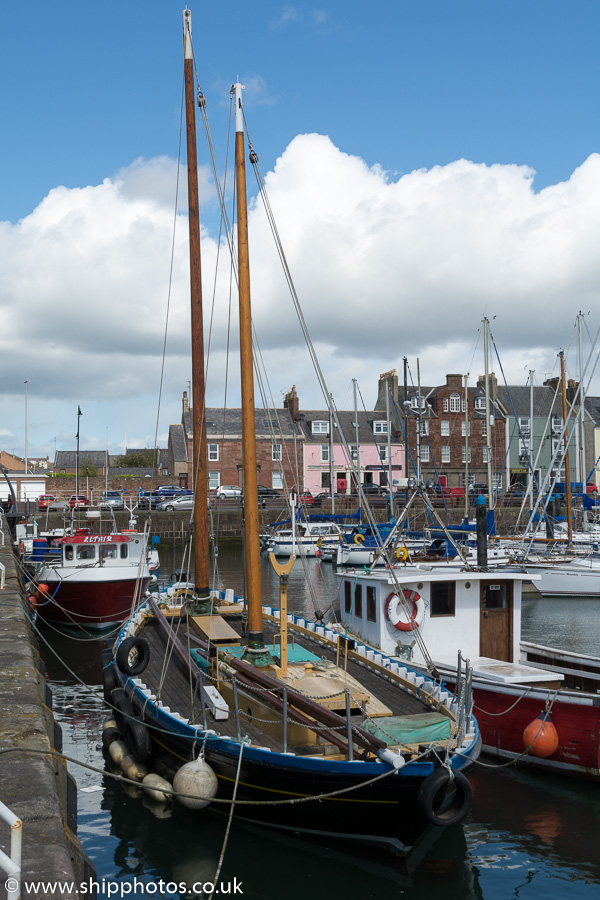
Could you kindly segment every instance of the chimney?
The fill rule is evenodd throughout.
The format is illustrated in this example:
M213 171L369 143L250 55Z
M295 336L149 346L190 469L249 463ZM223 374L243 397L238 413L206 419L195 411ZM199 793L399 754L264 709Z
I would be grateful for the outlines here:
M389 386L394 404L398 402L398 377L396 369L394 369L379 375L378 396L375 409L383 412L386 408L386 392Z
M184 414L188 412L189 412L189 407L187 391L183 391L183 412Z
M489 387L490 401L497 401L498 395L498 384L496 375L493 372L488 375L489 381ZM485 391L485 375L478 376L477 387Z
M464 380L462 375L458 374L446 374L447 387L454 390L461 391L464 389Z
M291 417L294 421L298 421L300 417L299 412L299 400L294 384L291 390L285 395L284 402L284 408L289 410Z

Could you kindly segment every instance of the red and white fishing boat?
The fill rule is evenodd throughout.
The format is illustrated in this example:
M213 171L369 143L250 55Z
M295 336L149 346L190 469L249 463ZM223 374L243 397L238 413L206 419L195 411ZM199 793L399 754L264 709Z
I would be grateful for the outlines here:
M151 580L147 556L147 535L133 530L107 534L94 534L87 528L81 528L54 539L43 556L35 574L37 586L32 594L34 604L40 617L48 621L94 628L100 628L121 622L130 614L133 604L143 596Z
M505 568L496 570L453 564L408 564L370 571L345 569L338 577L343 627L375 649L421 670L439 674L445 687L461 692L461 661L467 661L473 670L473 711L479 724L484 752L543 770L600 781L600 659L520 641L522 580L532 576Z

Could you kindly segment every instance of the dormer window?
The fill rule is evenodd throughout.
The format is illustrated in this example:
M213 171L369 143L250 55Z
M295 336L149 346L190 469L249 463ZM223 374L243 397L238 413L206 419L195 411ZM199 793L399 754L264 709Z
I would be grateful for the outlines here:
M418 395L413 395L410 400L411 408L415 409L419 409L419 399ZM423 409L425 408L425 397L420 397L420 408Z
M373 433L377 435L378 434L388 434L388 422L384 420L377 420L373 422Z
M459 393L452 393L450 396L450 412L461 412L461 399Z
M325 420L316 420L312 422L312 434L329 434L329 422Z
M486 404L485 400L485 396L479 396L475 398L475 402L474 405L476 410L485 410Z

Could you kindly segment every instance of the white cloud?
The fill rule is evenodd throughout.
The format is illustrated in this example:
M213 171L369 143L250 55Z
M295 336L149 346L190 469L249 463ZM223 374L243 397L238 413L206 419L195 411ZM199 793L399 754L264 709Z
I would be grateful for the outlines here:
M407 355L414 378L419 357L423 385L441 383L447 372L470 372L472 379L483 371L480 333L482 316L489 316L508 382L524 383L531 367L539 381L556 370L556 352L572 343L572 329L578 310L597 309L600 263L595 245L600 223L600 155L592 154L565 182L534 192L534 171L523 166L478 164L465 160L397 176L340 151L327 137L310 134L295 137L266 178L269 196L312 339L316 342L328 385L344 408L352 378L357 377L367 406L375 402L378 373L400 366ZM189 310L187 221L178 215L172 281L170 285L175 165L174 160L140 160L98 185L75 189L57 187L21 223L0 223L1 303L0 366L5 424L18 435L23 416L23 381L27 378L41 444L75 428L72 406L86 403L86 433L102 436L110 424L111 441L119 443L126 429L133 435L154 435L167 297L170 289L171 305L160 432L180 418L180 398L189 378ZM304 407L323 407L260 201L250 211L251 286L254 316L275 399L295 382ZM222 252L210 371L224 370L229 274ZM202 249L206 321L210 315L216 248L213 236L206 234ZM222 402L222 388L210 388L210 404ZM230 405L239 403L237 391L231 386ZM232 364L230 382L237 382L237 364ZM599 327L592 314L589 319L590 333Z

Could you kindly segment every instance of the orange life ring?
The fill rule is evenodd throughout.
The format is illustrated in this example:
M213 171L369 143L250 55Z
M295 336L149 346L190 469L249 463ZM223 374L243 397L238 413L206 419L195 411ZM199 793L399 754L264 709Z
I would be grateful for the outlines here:
M402 589L401 592L403 598L413 604L410 621L405 622L400 619L398 613L398 606L402 602L398 593L392 592L387 598L385 602L384 615L388 622L400 631L409 632L419 628L423 621L425 606L423 598L415 591L407 589Z

